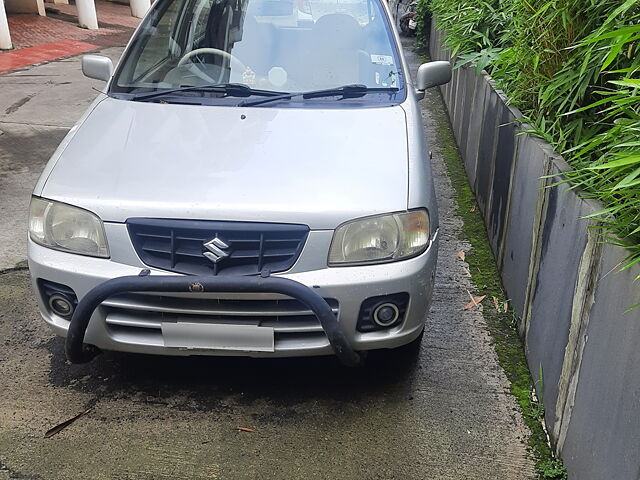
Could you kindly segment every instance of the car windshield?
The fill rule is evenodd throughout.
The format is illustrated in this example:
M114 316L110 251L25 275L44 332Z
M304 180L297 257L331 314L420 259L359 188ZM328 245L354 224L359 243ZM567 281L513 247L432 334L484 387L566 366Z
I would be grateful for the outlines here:
M229 96L210 89L189 89L179 92L174 90L192 86L242 84L256 91L285 93L310 91L358 84L372 90L370 96L396 96L404 87L397 49L385 14L379 0L159 0L137 33L111 84L111 93L130 94L172 90L171 96L179 94L212 98L223 98Z

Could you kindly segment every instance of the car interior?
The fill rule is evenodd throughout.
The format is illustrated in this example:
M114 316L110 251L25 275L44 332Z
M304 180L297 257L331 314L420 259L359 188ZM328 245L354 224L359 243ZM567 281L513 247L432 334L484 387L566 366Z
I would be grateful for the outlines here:
M126 83L164 88L225 83L242 83L255 88L279 91L304 91L353 84L363 84L369 87L395 87L397 81L396 52L392 51L390 32L379 6L370 0L346 4L349 8L342 8L340 12L321 3L309 2L301 3L288 0L186 0L186 6L179 0L174 0L165 11L159 14L159 20L142 44L131 53L132 65L125 65L122 77Z

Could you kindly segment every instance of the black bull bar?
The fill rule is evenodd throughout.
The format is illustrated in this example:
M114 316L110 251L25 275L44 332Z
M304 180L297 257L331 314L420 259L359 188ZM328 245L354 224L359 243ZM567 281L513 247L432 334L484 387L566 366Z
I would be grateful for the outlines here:
M93 359L100 352L96 347L84 344L84 337L91 318L96 308L105 300L113 295L128 292L226 292L249 293L274 293L287 295L299 301L309 308L317 317L327 337L334 352L341 362L348 366L357 366L361 361L361 356L353 350L348 340L340 329L338 321L331 308L324 299L310 288L298 282L288 279L276 277L232 277L144 275L145 272L138 276L125 276L108 280L89 291L78 304L73 314L67 334L65 348L66 356L71 363L84 363Z

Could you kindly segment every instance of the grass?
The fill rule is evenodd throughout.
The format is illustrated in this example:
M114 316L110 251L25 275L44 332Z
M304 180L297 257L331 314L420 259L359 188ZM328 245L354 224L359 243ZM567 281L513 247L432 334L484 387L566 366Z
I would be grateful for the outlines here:
M474 64L479 70L486 69L500 88L525 115L525 120L533 126L533 133L547 140L575 169L566 178L586 196L597 199L605 206L598 214L602 219L607 241L625 246L630 252L625 268L640 262L640 125L640 0L543 0L539 3L528 0L420 0L420 11L424 16L436 13L438 29L446 31L445 45L458 55L458 64Z
M561 460L554 457L547 441L547 437L541 423L544 413L544 408L533 393L534 382L528 367L523 347L516 328L517 320L515 313L509 308L507 312L497 310L490 302L486 302L482 310L492 336L497 357L511 385L511 393L515 398L521 409L525 423L529 430L528 448L535 461L536 469L540 479L549 480L563 480L568 477ZM456 192L457 213L463 220L462 236L471 244L472 248L466 255L465 260L468 264L478 295L486 295L489 299L495 296L501 306L507 301L487 235L484 222L469 184L449 122L437 92L430 92L427 97L428 102L441 103L431 108L437 117L437 129L438 143L448 171L448 175Z

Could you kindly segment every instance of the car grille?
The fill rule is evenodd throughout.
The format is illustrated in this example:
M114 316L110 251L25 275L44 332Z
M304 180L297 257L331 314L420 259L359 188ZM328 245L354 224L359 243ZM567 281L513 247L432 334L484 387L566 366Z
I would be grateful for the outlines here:
M274 329L276 348L281 350L298 347L302 344L309 346L328 346L328 340L316 316L304 304L288 296L276 294L205 293L201 294L185 294L175 293L162 295L143 293L128 293L111 297L101 304L105 317L105 321L114 339L124 342L142 342L153 345L163 345L162 336L162 322L189 321L187 322L243 325L241 324L270 327ZM339 305L336 299L325 299L332 309L335 315L339 315Z
M193 220L143 219L129 219L127 223L130 236L137 254L146 265L173 272L198 275L255 275L265 271L274 272L286 271L292 267L300 254L306 240L309 229L306 225L207 221ZM210 248L204 245L209 242Z

